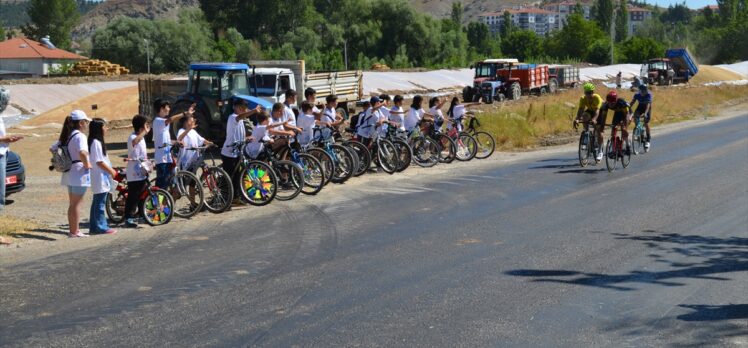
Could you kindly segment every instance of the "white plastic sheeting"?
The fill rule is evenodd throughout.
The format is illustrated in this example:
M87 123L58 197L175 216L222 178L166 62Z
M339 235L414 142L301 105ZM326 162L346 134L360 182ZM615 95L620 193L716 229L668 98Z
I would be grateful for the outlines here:
M748 61L744 61L739 63L718 65L718 67L733 71L743 76L748 78Z
M40 114L62 105L69 103L99 92L133 86L137 86L137 81L115 81L113 82L106 82L88 83L73 85L51 84L30 84L8 85L5 86L10 92L12 103L30 111L35 114Z

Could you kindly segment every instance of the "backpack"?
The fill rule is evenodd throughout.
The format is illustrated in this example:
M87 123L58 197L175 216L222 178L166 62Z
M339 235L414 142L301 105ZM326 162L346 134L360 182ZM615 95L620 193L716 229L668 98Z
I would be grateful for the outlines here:
M359 121L362 120L363 117L365 113L365 110L355 115L350 117L349 124L349 129L347 129L353 133L356 133L358 129L359 125Z
M81 134L79 132L72 135L65 144L60 144L57 149L57 150L53 152L51 161L52 163L51 169L53 169L58 172L68 172L71 168L73 163L81 162L79 161L73 161L71 157L68 149L68 145L70 141L76 135Z

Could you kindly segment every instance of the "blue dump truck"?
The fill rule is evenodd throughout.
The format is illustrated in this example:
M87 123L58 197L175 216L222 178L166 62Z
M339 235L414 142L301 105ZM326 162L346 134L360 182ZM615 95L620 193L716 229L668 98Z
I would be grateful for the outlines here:
M669 85L688 82L691 78L697 74L699 70L698 65L687 48L672 48L665 51L665 58L659 58L651 59L643 65L642 72L646 71L646 75L642 76L649 84L665 85Z

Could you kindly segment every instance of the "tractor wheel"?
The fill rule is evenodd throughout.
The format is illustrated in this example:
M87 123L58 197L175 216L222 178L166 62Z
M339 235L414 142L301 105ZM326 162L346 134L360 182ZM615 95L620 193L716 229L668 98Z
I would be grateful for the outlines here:
M199 134L207 139L216 140L215 137L210 136L210 121L208 117L208 113L202 108L198 106L195 110L194 116L197 123L197 130ZM180 100L171 108L171 115L179 114L188 110L192 102L184 100ZM181 120L178 122L171 123L172 139L176 139L176 135L181 127L182 123Z
M546 88L547 87L541 87L539 91L539 95L542 96L546 95L548 92Z
M555 78L551 78L549 81L548 89L549 93L554 94L558 92L558 80Z
M473 95L472 88L469 86L467 86L463 88L462 97L463 97L463 101L468 102L468 101L472 101L473 97Z
M519 83L518 82L514 82L510 87L509 96L511 100L519 100L521 96L521 88Z

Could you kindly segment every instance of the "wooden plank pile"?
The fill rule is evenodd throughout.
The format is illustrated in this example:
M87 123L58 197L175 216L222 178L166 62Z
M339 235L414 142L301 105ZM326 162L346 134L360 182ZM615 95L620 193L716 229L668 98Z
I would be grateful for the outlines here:
M69 71L69 75L84 76L115 76L130 73L129 69L105 60L92 59L76 63Z

